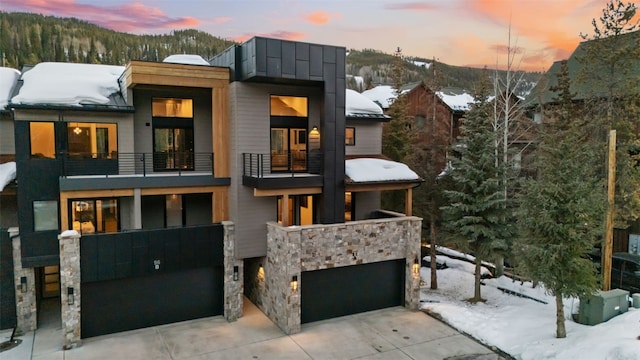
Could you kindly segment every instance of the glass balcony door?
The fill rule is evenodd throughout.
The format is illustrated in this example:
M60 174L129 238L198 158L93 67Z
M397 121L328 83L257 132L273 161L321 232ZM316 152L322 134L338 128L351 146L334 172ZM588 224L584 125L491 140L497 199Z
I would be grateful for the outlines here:
M306 139L306 129L302 128L279 128L273 127L271 130L271 172L285 172L298 171L303 172L307 170Z
M193 151L194 145L194 137L192 128L154 128L154 152L153 156L154 170L158 171L167 170L193 170L194 166L194 155Z

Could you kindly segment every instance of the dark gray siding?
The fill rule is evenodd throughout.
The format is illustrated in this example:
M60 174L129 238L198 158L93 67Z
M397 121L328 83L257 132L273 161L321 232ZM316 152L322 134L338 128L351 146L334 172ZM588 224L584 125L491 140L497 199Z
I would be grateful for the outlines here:
M352 193L352 197L355 194L355 220L361 220L369 218L372 211L377 210L381 208L381 196L380 192L358 192L356 193Z

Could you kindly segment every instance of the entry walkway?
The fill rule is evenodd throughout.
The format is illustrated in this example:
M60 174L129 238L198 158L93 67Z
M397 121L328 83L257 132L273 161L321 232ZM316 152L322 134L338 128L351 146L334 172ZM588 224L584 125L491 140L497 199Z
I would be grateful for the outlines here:
M175 360L180 359L200 360L205 359L427 359L502 359L491 350L439 321L421 312L413 312L400 307L385 309L303 325L301 333L287 336L249 301L245 299L244 316L235 322L229 323L220 316L194 320L85 339L80 347L65 351L61 350L61 337L60 324L50 326L44 325L36 331L22 336L23 342L17 347L0 354L2 360L32 360L159 359ZM2 338L11 333L1 332Z

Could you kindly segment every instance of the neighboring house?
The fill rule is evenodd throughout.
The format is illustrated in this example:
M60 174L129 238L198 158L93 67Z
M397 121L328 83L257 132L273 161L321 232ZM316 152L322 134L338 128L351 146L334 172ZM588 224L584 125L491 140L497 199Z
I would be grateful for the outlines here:
M425 82L410 84L400 89L406 98L407 108L407 115L413 118L412 130L416 136L416 143L426 148L434 146L438 154L435 166L444 170L448 155L448 150L460 133L460 128L464 115L470 108L470 104L474 101L473 97L461 89L453 88L447 88L434 92ZM361 93L378 104L386 111L396 98L395 90L391 86L381 85Z
M640 73L640 61L638 61L638 45L640 41L640 30L628 33L601 39L581 42L568 59L555 61L532 90L526 100L528 106L536 123L543 123L545 114L544 110L549 110L556 104L558 93L552 89L558 87L558 77L561 73L563 62L566 62L571 94L575 103L581 103L596 99L602 99L611 95L618 99L624 94L638 97L638 80ZM636 239L640 237L640 219L629 223L627 228L614 228L613 252L629 252L636 253ZM636 124L636 133L640 132L640 125ZM605 56L600 54L609 54Z
M344 48L256 37L221 53L207 64L190 56L174 56L161 63L133 61L125 67L86 64L42 63L24 69L9 104L15 127L20 235L14 239L14 272L17 326L23 331L36 329L38 304L49 296L61 300L64 347L79 345L80 338L213 315L222 315L231 322L241 316L245 295L287 333L299 332L302 323L391 306L418 307L420 238L421 220L411 216L411 190L422 180L404 165L380 159L361 168L348 166L345 154L380 157L381 122L390 120L369 102L369 110L347 112ZM380 191L406 190L406 214L389 213L380 209ZM349 209L346 197L356 198ZM356 145L345 146L350 135Z

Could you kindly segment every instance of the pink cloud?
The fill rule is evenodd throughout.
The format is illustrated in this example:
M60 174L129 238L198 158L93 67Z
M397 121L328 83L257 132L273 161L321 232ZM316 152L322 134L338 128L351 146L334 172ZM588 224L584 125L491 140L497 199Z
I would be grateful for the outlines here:
M418 2L408 2L406 3L402 3L386 4L383 8L390 10L403 10L424 11L433 11L438 9L438 7L431 4L422 3Z
M158 8L148 6L138 2L115 6L103 6L78 3L74 0L2 0L4 6L8 6L23 11L59 16L77 17L100 26L123 32L139 30L156 29L171 29L197 26L201 22L194 17L171 17Z
M316 25L322 25L326 24L332 20L332 18L338 18L342 15L338 13L329 13L325 11L320 10L305 14L304 17L307 21Z
M213 21L214 23L219 24L226 23L232 20L232 18L230 17L217 17L213 19Z

